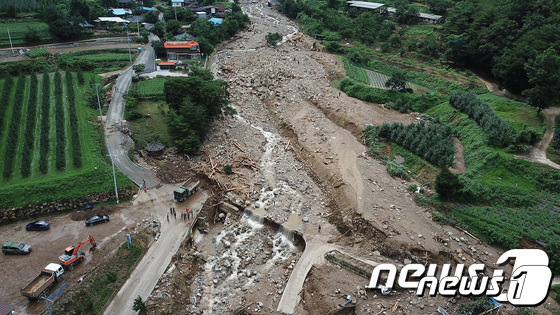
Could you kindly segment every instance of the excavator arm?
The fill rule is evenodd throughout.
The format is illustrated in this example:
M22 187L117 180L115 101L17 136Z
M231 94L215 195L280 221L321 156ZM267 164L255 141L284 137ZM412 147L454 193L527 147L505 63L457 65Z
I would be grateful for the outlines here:
M96 243L93 237L93 236L90 235L89 237L85 239L74 247L74 249L72 253L72 256L76 255L78 252L80 247L85 244L85 243L90 242L92 246L91 249L95 249L96 247Z

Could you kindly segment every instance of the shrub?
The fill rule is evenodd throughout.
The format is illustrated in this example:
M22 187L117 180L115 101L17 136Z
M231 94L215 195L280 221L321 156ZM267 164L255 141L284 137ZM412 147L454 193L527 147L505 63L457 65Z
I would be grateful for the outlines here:
M233 174L232 166L229 164L225 165L224 166L224 171L226 175L230 175Z
M54 84L55 92L55 120L56 142L55 159L55 163L57 170L64 170L66 166L65 139L65 130L63 104L63 94L61 74L57 71L55 74L55 80Z
M7 143L5 149L3 176L5 178L9 178L12 173L14 165L14 159L16 154L16 150L19 136L19 132L21 113L21 109L23 105L23 101L25 90L25 85L26 79L24 74L20 73L17 83L14 98L12 114L8 131L7 137Z
M449 101L450 105L467 114L475 120L482 128L487 135L490 142L504 147L515 142L516 138L515 131L510 123L504 120L487 104L478 99L474 93L470 92L456 91L451 96Z
M50 54L45 48L38 48L34 49L28 50L24 54L31 58L35 58L43 56L46 56Z
M147 308L144 302L141 297L142 296L137 296L137 297L134 301L133 307L132 309L137 312L144 312L148 309Z
M44 174L46 174L48 170L47 158L49 149L49 122L50 100L50 79L49 74L45 71L43 74L42 97L41 110L40 145L39 170Z
M78 168L82 166L82 156L80 140L79 133L79 123L75 105L75 90L74 92L72 73L66 68L66 81L68 94L69 108L69 116L71 132L72 149L72 153L73 161L74 166Z
M459 305L457 309L457 314L479 314L484 312L492 308L494 306L493 305L489 298L485 296L481 297L480 296L477 300Z
M438 123L430 123L428 126L422 123L416 124L412 124L404 126L399 123L389 124L385 123L378 128L378 137L389 139L397 143L431 163L435 165L446 166L452 166L455 151L450 128Z
M393 177L398 177L402 178L406 180L410 180L410 175L409 175L405 166L401 164L399 164L395 161L388 161L386 165L387 172Z
M435 186L437 192L442 200L450 200L455 197L461 188L461 184L460 183L457 175L452 173L446 168L442 168L440 172L436 177Z
M266 41L269 46L271 46L275 47L279 41L280 42L282 39L282 35L277 32L273 33L271 33L269 32L265 37Z
M21 173L23 177L28 177L30 173L32 153L34 139L33 137L36 124L38 83L36 74L34 72L31 76L30 90L28 103L27 110L27 116L26 125L23 144L21 166Z

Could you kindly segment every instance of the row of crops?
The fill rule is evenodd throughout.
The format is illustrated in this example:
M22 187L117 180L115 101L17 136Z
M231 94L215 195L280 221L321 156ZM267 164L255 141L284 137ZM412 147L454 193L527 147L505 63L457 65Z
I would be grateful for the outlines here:
M76 101L72 73L66 71L66 86L63 85L61 72L54 72L54 86L50 86L53 75L44 72L41 77L42 81L41 89L39 89L39 80L35 73L27 77L21 73L17 78L17 82L14 89L14 80L11 76L7 76L4 81L0 106L0 132L0 141L4 141L5 145L0 150L3 161L2 167L4 179L10 179L15 175L29 178L35 168L43 174L49 172L50 157L54 157L54 164L57 170L61 171L66 169L67 159L71 158L74 167L79 168L82 164L82 154L79 135L79 123L75 105ZM66 139L71 139L70 152L66 150ZM51 111L52 91L54 89L54 110ZM38 150L38 158L35 163L33 157ZM66 130L67 124L71 130ZM41 102L37 102L40 95ZM40 139L36 144L36 138ZM50 143L54 140L54 146Z
M519 240L524 237L534 240L540 240L546 243L552 239L560 237L560 215L551 204L544 207L516 208L482 207L474 207L463 206L454 208L452 214L458 219L472 232L482 237L491 244L497 245L504 249L518 248L519 244Z
M384 123L380 126L374 127L368 127L365 132L365 135L368 146L374 146L379 142L379 138L387 139L397 143L413 153L423 158L434 165L445 166L449 166L453 165L454 156L455 150L452 135L451 128L447 126L437 123L426 124L422 123L406 125L399 123Z

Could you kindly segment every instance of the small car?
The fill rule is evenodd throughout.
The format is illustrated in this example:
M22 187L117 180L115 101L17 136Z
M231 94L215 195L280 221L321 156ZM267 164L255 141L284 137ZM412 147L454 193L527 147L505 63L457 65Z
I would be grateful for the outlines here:
M26 225L26 230L29 231L45 231L50 229L50 223L47 221L40 220L38 221L31 222Z
M31 246L21 243L13 242L9 242L8 240L2 247L2 252L5 254L17 254L21 255L25 254L29 254L31 250Z
M85 221L86 226L89 226L94 225L99 223L108 222L109 220L109 216L105 215L97 215L92 217L91 217Z

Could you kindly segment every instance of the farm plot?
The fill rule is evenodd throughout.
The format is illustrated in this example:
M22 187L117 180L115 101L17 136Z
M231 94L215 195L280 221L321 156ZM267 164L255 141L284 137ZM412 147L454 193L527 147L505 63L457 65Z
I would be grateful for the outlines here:
M103 135L102 130L96 123L96 111L86 106L84 97L89 86L79 84L76 74L69 72L56 72L14 77L9 76L1 80L2 88L0 111L0 167L2 174L0 181L0 209L56 199L68 198L108 190L112 187L111 180L112 170L103 153L102 139ZM119 185L129 186L130 182L124 176L119 174ZM86 74L88 83L92 75Z
M462 222L471 232L475 233L483 238L491 244L497 245L505 249L518 248L521 238L527 238L541 241L548 243L551 239L560 237L560 213L557 206L551 203L544 203L534 207L520 208L476 207L461 206L453 208L452 214Z
M30 29L34 30L38 33L41 38L45 40L49 38L48 30L48 26L46 23L35 21L30 21L26 22L20 22L0 23L0 45L9 47L10 43L8 33L8 28L12 41L13 45L20 45L25 43L24 38L26 32Z

